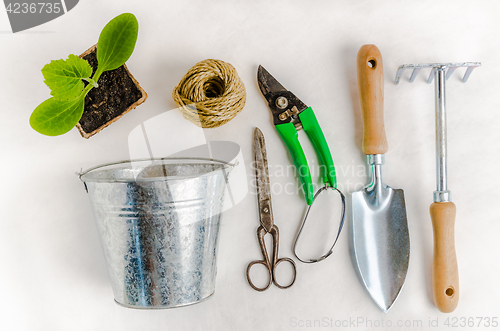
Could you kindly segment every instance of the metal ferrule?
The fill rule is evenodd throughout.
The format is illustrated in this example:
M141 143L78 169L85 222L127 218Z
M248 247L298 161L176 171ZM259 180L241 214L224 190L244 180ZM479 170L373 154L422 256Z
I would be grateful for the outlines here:
M382 180L382 166L385 162L385 154L373 154L371 155L367 155L367 162L371 167L371 181L367 188L368 191L379 191L383 190L384 186Z
M445 191L434 191L434 202L450 202L452 201L451 196L451 191L447 190Z
M381 165L385 164L385 154L374 154L370 155L366 155L367 159L367 164L370 165Z

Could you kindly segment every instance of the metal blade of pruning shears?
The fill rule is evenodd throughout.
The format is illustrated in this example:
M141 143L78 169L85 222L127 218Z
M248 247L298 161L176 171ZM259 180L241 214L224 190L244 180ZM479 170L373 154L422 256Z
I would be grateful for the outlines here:
M272 210L270 185L268 168L267 155L263 133L261 132L259 128L255 128L254 133L254 155L257 186L258 199L260 214L260 223L266 230L266 232L270 232L274 223Z
M275 125L283 124L293 122L298 119L298 115L309 107L305 104L291 92L286 89L263 67L259 65L257 76L259 87L263 95L267 101L273 116L274 124Z
M265 68L260 65L259 64L258 73L258 81L259 87L263 95L267 98L267 96L271 93L273 93L287 91Z

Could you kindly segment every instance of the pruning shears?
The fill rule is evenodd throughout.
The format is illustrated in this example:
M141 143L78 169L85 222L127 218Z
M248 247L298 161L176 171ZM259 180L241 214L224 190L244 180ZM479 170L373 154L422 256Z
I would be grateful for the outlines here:
M263 67L259 65L258 72L258 84L263 95L267 101L272 114L275 127L291 154L294 163L298 171L303 188L307 204L312 205L314 196L313 187L309 166L303 150L298 139L298 134L297 129L304 129L312 143L315 149L323 168L323 179L325 186L336 188L337 184L334 163L327 142L315 115L311 107L306 105L291 92L287 90Z
M258 72L258 82L260 90L267 101L272 114L275 127L291 154L299 174L308 207L300 224L293 243L293 251L298 260L305 263L313 263L321 261L330 256L342 230L345 218L345 197L341 191L337 189L336 175L333 160L327 142L312 108L305 104L291 92L287 90L263 67L259 65ZM311 259L303 259L299 257L296 251L297 242L303 229L311 207L316 197L328 189L336 191L340 194L342 206L341 219L336 237L328 252L317 258ZM312 143L320 160L324 185L314 194L310 170L303 150L298 138L299 129L304 129Z

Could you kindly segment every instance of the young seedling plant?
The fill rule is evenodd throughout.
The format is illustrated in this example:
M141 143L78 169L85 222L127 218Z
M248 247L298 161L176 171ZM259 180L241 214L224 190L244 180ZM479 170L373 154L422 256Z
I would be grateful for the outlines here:
M50 136L55 136L64 134L71 130L80 120L84 111L85 97L91 89L98 86L99 77L106 71L117 69L129 59L134 50L138 34L138 22L135 16L129 13L124 13L111 20L104 28L99 36L96 53L98 66L93 76L92 68L88 62L71 53L66 60L54 60L43 67L42 72L45 79L45 83L51 90L51 98L41 103L33 112L30 118L30 124L33 129L42 134ZM85 87L84 81L88 83Z

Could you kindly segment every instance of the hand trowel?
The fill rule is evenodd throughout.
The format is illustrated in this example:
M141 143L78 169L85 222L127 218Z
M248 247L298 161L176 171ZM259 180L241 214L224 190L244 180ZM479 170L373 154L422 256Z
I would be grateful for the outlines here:
M381 172L388 146L385 134L383 111L383 91L384 83L382 57L380 52L375 45L363 45L359 51L357 57L357 66L358 86L361 103L363 122L363 151L367 158L367 163L371 170L371 182L361 190L352 194L352 245L354 262L358 269L360 279L377 305L385 312L389 310L399 295L406 278L409 260L410 244L403 189L394 189L383 183Z

